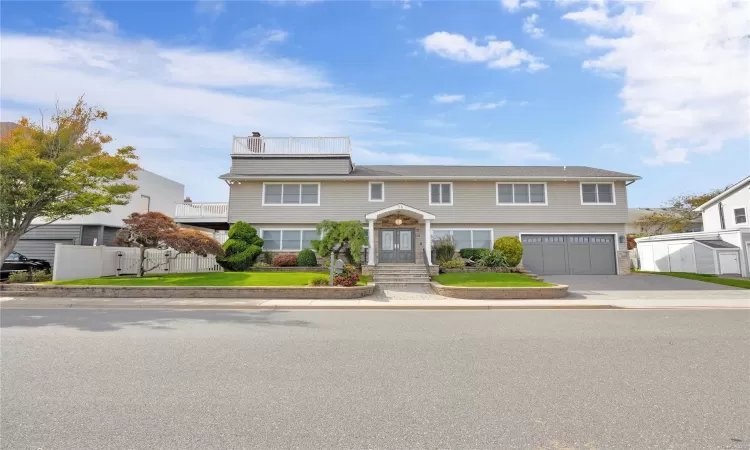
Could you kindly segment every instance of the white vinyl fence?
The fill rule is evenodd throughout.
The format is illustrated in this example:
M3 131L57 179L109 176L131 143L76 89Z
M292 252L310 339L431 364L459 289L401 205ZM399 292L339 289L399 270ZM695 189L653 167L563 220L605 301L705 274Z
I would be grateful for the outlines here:
M55 281L64 280L133 274L137 273L139 261L139 249L126 247L88 246L83 246L56 244L55 249L53 277ZM194 254L180 254L175 258L175 250L164 250L148 249L146 253L146 259L145 268L157 267L147 273L153 274L169 273L219 272L223 270L212 254L205 257Z

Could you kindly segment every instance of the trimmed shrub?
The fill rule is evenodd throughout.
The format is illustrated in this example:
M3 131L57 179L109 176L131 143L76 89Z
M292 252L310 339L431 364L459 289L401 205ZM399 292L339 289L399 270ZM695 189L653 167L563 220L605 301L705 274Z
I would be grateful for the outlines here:
M356 286L359 280L359 275L355 272L351 273L343 272L345 273L335 276L334 281L334 286L340 286L349 287Z
M318 275L309 280L309 285L312 286L327 286L329 283L329 277L327 276L322 275Z
M240 221L232 225L228 233L228 240L223 244L224 256L216 256L217 261L226 271L244 271L252 267L255 260L262 251L264 241L258 236L255 228L248 224Z
M310 249L304 249L297 254L297 265L300 266L310 267L317 266L317 258L314 252Z
M445 261L449 261L453 259L455 254L456 250L455 242L451 236L444 236L437 239L433 239L432 246L435 252L436 257L436 261L440 264Z
M463 268L465 265L462 259L456 258L455 259L444 261L439 264L441 268L452 269L459 268Z
M275 255L273 252L269 251L263 251L261 255L257 258L259 259L263 259L261 260L266 263L271 264L272 260Z
M482 256L482 258L477 261L477 265L481 267L508 267L508 263L505 254L501 251L498 250L488 251L488 252Z
M15 271L11 272L8 278L8 283L25 283L30 281L31 277L28 271Z
M271 264L270 264L266 262L262 261L254 264L253 265L254 268L260 268L267 267L271 267Z
M274 257L272 261L272 265L276 267L286 267L297 266L297 255L293 254L279 254Z
M474 261L477 261L483 257L487 253L489 253L490 249L480 248L464 248L459 251L460 256L463 258L470 259Z
M516 237L507 236L496 239L494 243L494 249L502 252L505 258L508 267L515 267L522 262L523 248L521 241Z
M39 271L33 271L31 275L31 281L34 282L43 282L52 281L52 273L48 271L37 270Z

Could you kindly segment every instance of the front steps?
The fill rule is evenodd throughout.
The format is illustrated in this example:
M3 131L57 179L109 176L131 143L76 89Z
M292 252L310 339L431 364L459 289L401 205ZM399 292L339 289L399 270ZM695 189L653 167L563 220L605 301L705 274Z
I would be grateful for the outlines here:
M379 264L374 268L373 275L373 279L376 284L430 284L430 278L429 273L424 264Z

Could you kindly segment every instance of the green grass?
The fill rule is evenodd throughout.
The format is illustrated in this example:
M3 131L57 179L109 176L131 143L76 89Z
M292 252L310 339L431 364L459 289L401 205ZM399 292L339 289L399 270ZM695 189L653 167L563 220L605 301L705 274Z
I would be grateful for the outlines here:
M535 280L524 274L512 273L472 272L466 273L448 273L439 275L432 277L434 281L447 286L468 287L536 287L555 286L552 284L546 283Z
M736 287L746 289L750 289L750 280L744 279L720 277L715 275L678 272L660 272L634 271L638 273L660 275L668 276L699 281Z
M320 272L214 272L210 273L151 274L140 278L129 276L93 278L59 281L46 283L59 285L86 286L96 285L101 286L306 286L313 277L327 274ZM369 281L369 277L361 276L359 285L364 285Z

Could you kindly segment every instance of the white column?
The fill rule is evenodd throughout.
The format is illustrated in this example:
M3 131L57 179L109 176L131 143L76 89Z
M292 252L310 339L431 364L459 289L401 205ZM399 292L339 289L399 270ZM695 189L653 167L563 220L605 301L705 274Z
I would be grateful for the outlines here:
M369 242L368 255L368 265L373 266L375 265L375 250L374 237L375 233L374 228L374 220L369 220L368 229L368 238Z
M427 261L428 265L432 265L431 258L431 220L425 219L425 227L424 246L426 253Z

